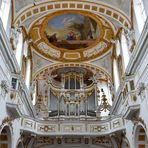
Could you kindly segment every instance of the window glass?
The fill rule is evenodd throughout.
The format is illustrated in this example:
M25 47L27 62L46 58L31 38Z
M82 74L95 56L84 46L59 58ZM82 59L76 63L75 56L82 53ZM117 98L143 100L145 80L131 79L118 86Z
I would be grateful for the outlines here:
M0 10L0 16L2 20L5 31L6 30L9 16L10 8L11 3L10 2L12 1L8 0L3 0L1 1Z
M11 84L12 88L12 89L16 89L17 85L17 79L16 78L12 78Z
M117 40L116 47L116 53L118 57L121 53L120 48L120 44L119 40Z
M134 9L137 21L139 31L141 34L146 18L146 13L144 8L143 1L141 0L134 0Z
M19 34L17 46L16 51L16 58L19 65L20 67L21 64L22 56L23 42L23 36L21 32Z
M124 68L125 70L127 66L129 61L129 54L128 50L127 41L125 36L124 31L122 31L121 40L122 51L123 55L124 63Z

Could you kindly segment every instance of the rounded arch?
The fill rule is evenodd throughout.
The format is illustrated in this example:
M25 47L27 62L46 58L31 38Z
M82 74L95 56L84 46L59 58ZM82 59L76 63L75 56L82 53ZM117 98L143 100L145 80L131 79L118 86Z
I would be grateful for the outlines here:
M134 128L134 135L133 133L134 137L133 136L134 143L134 147L137 148L148 148L148 136L146 130L146 129L143 125L139 123L140 124L137 124Z
M9 125L7 125L3 127L0 133L0 147L3 148L11 148L12 146L12 133L11 129Z
M92 11L95 13L102 14L113 19L114 20L119 22L122 26L130 28L131 24L129 17L127 17L125 13L122 11L118 9L117 9L113 6L108 5L103 3L97 2L93 2L83 1L83 4L82 2L77 0L76 2L70 1L56 1L44 2L33 5L27 6L21 10L19 12L17 15L14 20L14 24L16 24L20 25L24 22L30 18L34 15L44 14L43 12L47 13L47 12L49 13L60 9L61 10L73 9L78 10L83 10Z
M130 148L130 145L128 140L125 136L125 139L124 137L121 144L121 148Z
M111 75L104 69L104 68L96 66L97 65L90 64L86 63L88 64L80 63L54 63L56 64L52 64L43 68L42 68L36 72L33 76L33 80L37 79L39 76L43 74L49 72L49 73L54 69L61 68L65 67L63 68L72 67L78 67L85 68L91 71L95 74L100 72L102 76L103 75L109 80L110 80L111 83L112 81Z
M16 148L24 148L22 141L20 140L18 143Z

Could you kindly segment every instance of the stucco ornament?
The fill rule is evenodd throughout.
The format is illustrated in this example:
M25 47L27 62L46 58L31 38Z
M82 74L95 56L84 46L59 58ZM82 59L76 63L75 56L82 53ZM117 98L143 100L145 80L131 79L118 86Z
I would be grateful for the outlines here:
M12 47L15 51L16 50L19 39L19 34L21 33L21 29L17 27L12 27L11 30L11 35L10 33L11 39L10 37Z
M146 95L145 92L145 88L146 88L144 83L140 82L142 83L139 83L139 85L137 89L137 94L139 97L140 95L143 100L146 96L144 95Z
M128 46L131 52L132 52L133 49L135 45L135 32L136 31L132 30L129 29L125 31L125 34L127 41Z
M0 84L1 95L5 96L8 92L9 91L9 87L6 80L2 80Z

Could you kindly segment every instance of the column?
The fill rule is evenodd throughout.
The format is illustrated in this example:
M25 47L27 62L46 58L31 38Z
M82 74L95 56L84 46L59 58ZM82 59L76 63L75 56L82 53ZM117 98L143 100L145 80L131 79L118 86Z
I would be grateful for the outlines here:
M77 83L76 78L76 73L75 76L75 90L76 88L76 81Z
M127 45L127 41L125 35L124 30L122 30L121 39L121 41L122 53L124 64L123 62L124 67L124 71L125 71L127 66L129 62L129 57L130 59L129 54L129 50Z
M66 88L65 87L65 74L62 74L62 89Z
M68 83L68 89L70 89L70 76L69 74Z
M95 84L95 111L97 108L98 104L97 91L97 83L95 82L94 86Z
M82 100L80 106L80 112L82 112L83 111L84 113L84 100Z
M57 105L58 115L58 119L59 117L60 113L59 115L60 110L59 106L60 102L59 103L60 98L58 96L57 101Z
M68 107L69 111L69 117L70 115L70 102L68 103L69 109Z
M68 106L66 101L66 116L68 116Z
M114 77L114 81L116 90L116 92L120 84L119 75L118 70L117 61L114 57L113 65Z
M33 99L32 102L34 106L36 104L37 92L37 81L35 81L32 87L34 88L32 88L33 90Z
M78 103L78 117L80 114L80 108L79 110L80 106L79 108L80 103Z
M85 103L86 102L85 104L86 108L85 106L86 110L86 117L87 115L88 105L88 101L86 97Z
M18 31L17 29L18 35L18 42L16 48L16 55L15 55L19 66L21 67L22 63L23 47L23 35L21 29L19 29Z
M5 31L6 31L9 19L9 14L11 11L11 0L1 0L0 5L1 3L0 8L0 16L2 20Z
M50 89L50 85L48 85L48 97L47 95L48 99L48 111L50 111L50 96L51 94Z
M83 74L80 74L80 89L84 88L83 87Z
M26 75L25 82L28 89L30 85L31 69L31 61L30 56L28 56L27 61L27 66Z

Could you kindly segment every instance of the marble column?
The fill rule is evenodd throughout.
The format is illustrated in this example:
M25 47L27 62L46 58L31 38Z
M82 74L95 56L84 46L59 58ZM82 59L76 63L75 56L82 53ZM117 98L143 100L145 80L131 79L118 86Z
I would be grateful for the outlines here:
M48 111L50 111L50 96L51 98L50 94L51 96L50 91L50 84L48 87L48 97L47 95L48 99Z
M95 111L97 108L98 104L97 91L97 83L95 81Z

